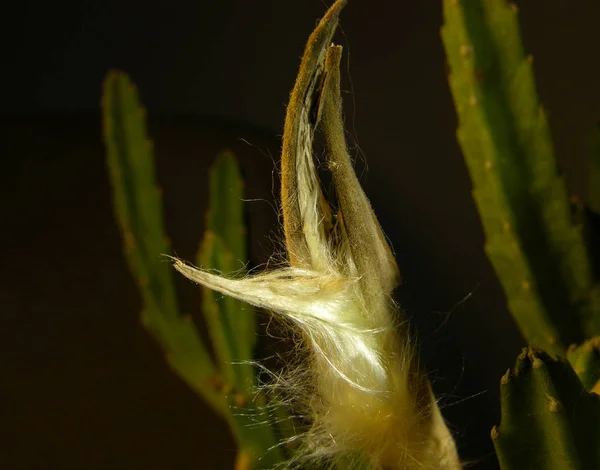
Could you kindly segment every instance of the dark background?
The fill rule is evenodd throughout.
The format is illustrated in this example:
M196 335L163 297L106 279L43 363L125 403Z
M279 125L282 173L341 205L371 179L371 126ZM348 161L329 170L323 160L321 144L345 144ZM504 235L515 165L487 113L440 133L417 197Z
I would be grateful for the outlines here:
M0 154L3 164L0 179L2 208L0 290L0 469L154 469L231 468L235 452L225 427L164 364L161 351L138 323L139 298L121 254L120 238L112 216L98 112L102 77L112 67L130 72L148 109L166 207L166 225L178 255L192 260L202 231L207 169L219 148L232 147L239 156L247 183L248 210L253 264L266 262L280 236L273 204L278 193L276 164L287 97L293 84L304 43L326 6L319 0L221 0L217 2L177 0L153 4L139 1L92 0L75 2L18 2L3 17ZM352 0L342 15L342 33L337 37L349 57L344 75L347 124L363 185L394 248L405 279L397 297L415 325L426 362L464 458L475 461L474 468L496 468L488 431L499 421L498 386L501 375L513 364L522 342L507 311L502 293L483 251L483 237L470 192L470 181L455 141L456 121L447 85L439 28L442 23L440 0L370 2ZM562 169L570 191L586 195L586 135L600 115L600 71L598 59L600 4L594 0L519 1L525 45L533 55L540 96L549 113ZM197 291L179 281L183 309L197 312Z

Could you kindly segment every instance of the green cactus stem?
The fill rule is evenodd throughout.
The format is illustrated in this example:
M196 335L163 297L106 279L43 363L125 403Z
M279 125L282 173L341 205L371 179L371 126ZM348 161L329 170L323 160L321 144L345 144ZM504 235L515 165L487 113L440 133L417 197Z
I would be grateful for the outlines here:
M501 382L501 394L502 416L500 425L493 428L491 434L502 469L571 470L595 469L600 468L600 396L586 391L574 371L565 360L555 359L541 351L525 348L518 358L513 372L507 371Z
M474 185L473 194L486 236L486 251L504 288L509 308L527 341L550 352L565 355L567 346L600 334L600 288L595 280L581 226L573 223L569 198L562 179L558 172L547 117L538 100L534 82L531 57L526 55L521 44L516 7L505 0L444 0L444 23L442 36L450 68L449 82L459 121L458 138Z
M208 327L224 386L233 399L230 425L242 451L241 455L246 468L271 468L283 460L282 450L278 448L274 429L266 424L273 420L265 407L266 397L253 395L256 387L255 371L251 364L256 340L255 314L252 308L230 297L224 296L202 287L202 310ZM197 257L199 265L223 273L236 273L241 276L245 274L246 248L246 230L243 218L243 181L234 155L228 151L219 154L210 171L209 184L210 204L205 217L205 233Z
M142 323L160 344L171 367L219 414L228 422L239 448L236 464L240 469L274 468L283 459L263 397L254 397L255 380L253 367L247 364L236 366L233 361L250 363L256 339L254 312L232 299L218 299L210 292L204 294L203 306L217 358L216 365L201 340L190 317L181 315L176 300L171 265L160 256L171 251L164 229L160 194L155 181L152 146L146 131L145 112L141 107L135 87L127 76L120 72L111 72L106 78L103 97L104 134L115 211L124 242L124 250L131 271L138 285L143 301ZM207 230L199 256L203 263L230 273L244 266L246 255L242 205L242 182L234 155L225 152L217 158L210 175L210 204L206 217Z
M155 179L152 145L146 132L145 110L141 107L136 89L128 77L122 72L113 71L109 73L104 83L102 108L103 112L103 131L115 213L124 243L125 256L143 298L142 324L161 344L168 362L175 372L198 393L222 416L227 416L227 407L223 396L210 385L218 373L190 318L181 315L178 306L170 266L160 255L170 253L170 244L164 232L161 198Z
M218 156L210 171L209 184L210 204L205 217L205 233L198 255L198 264L225 273L245 274L246 246L246 231L243 219L243 182L235 158L231 152L225 151ZM254 385L254 368L247 364L239 364L240 360L252 361L256 338L255 316L252 308L230 297L220 295L209 289L202 288L203 302L203 312L211 335L211 339L222 368L222 373L225 380L239 390L246 390Z
M570 346L567 353L567 358L586 389L600 394L600 337L595 337L586 341L582 344L578 346L574 345Z

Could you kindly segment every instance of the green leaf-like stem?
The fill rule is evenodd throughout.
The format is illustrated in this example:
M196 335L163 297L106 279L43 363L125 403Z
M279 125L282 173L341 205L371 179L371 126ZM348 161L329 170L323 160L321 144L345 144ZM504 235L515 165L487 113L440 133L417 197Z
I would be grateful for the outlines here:
M104 138L115 213L124 243L124 250L129 267L142 295L143 306L142 323L160 343L172 368L223 417L227 411L225 400L209 384L216 374L215 367L191 320L181 315L177 303L170 264L160 255L169 253L170 249L164 230L161 200L154 173L154 159L151 142L147 135L145 113L140 104L136 89L127 75L121 72L110 72L104 83L102 108Z
M473 192L486 236L486 251L504 288L509 307L527 341L548 351L564 355L569 344L582 342L586 338L600 334L600 289L594 277L581 227L572 222L568 195L563 181L558 172L547 117L538 100L534 82L531 57L524 53L520 37L516 7L505 0L444 0L444 24L442 35L450 68L449 82L459 121L458 137L473 183Z
M540 351L526 348L518 358L514 370L506 373L501 382L501 394L502 416L500 425L492 429L492 437L502 469L507 470L535 469L540 470L579 470L600 468L600 396L586 391L567 361L555 359Z

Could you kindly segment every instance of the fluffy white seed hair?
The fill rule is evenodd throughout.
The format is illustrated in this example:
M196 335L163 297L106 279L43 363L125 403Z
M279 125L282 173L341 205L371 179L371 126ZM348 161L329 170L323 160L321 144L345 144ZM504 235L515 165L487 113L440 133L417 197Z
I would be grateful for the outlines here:
M399 313L390 295L399 280L397 266L369 203L354 173L346 147L342 122L339 76L340 47L330 45L344 1L338 0L329 10L309 39L287 110L282 153L282 205L289 266L241 279L222 277L175 259L175 266L183 275L202 285L269 311L287 320L302 333L303 342L310 354L304 371L288 382L297 402L305 403L312 425L301 437L302 445L295 463L311 459L330 464L347 455L357 455L375 469L455 470L461 468L453 440L442 418L426 377L420 368L405 325L398 321ZM339 208L334 218L322 193L313 158L313 135L318 125L325 135L328 165L333 177Z

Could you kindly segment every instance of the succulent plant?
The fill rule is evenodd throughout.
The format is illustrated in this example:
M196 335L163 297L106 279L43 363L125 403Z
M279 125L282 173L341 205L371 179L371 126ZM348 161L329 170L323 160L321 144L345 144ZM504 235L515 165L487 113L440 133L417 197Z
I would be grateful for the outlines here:
M211 359L191 320L179 313L170 266L159 257L172 251L163 230L161 202L154 175L152 149L145 128L145 117L133 85L124 73L110 73L105 84L103 105L105 138L116 213L123 237L125 254L143 299L143 324L164 348L169 364L230 426L239 446L238 469L271 468L278 465L345 468L447 470L462 468L454 442L443 419L399 309L390 297L401 276L373 210L357 179L345 143L340 92L341 47L331 44L345 0L336 0L310 36L287 109L282 148L282 208L287 264L274 270L251 275L239 272L234 261L246 259L241 178L233 155L225 152L217 158L210 175L210 205L196 267L173 257L175 269L204 287L202 307L217 360ZM458 138L473 184L473 193L486 237L485 250L503 286L507 303L528 345L501 381L502 421L490 432L503 470L600 469L600 285L594 257L598 250L596 219L600 214L600 132L595 133L588 201L575 207L558 170L547 116L536 95L531 56L526 55L520 38L517 8L505 0L443 0L444 20L442 35L450 69L449 82L458 120ZM254 360L255 318L239 301L263 308L300 335L298 362L289 364L284 374L271 374L304 418L304 429L283 437L271 417L267 394L248 401L257 384L254 366L232 364ZM332 177L337 206L330 203L320 184L313 148L316 131L324 135L326 162ZM289 460L279 447L280 442L301 442ZM257 419L272 424L250 429L249 424ZM218 301L212 290L231 297Z

